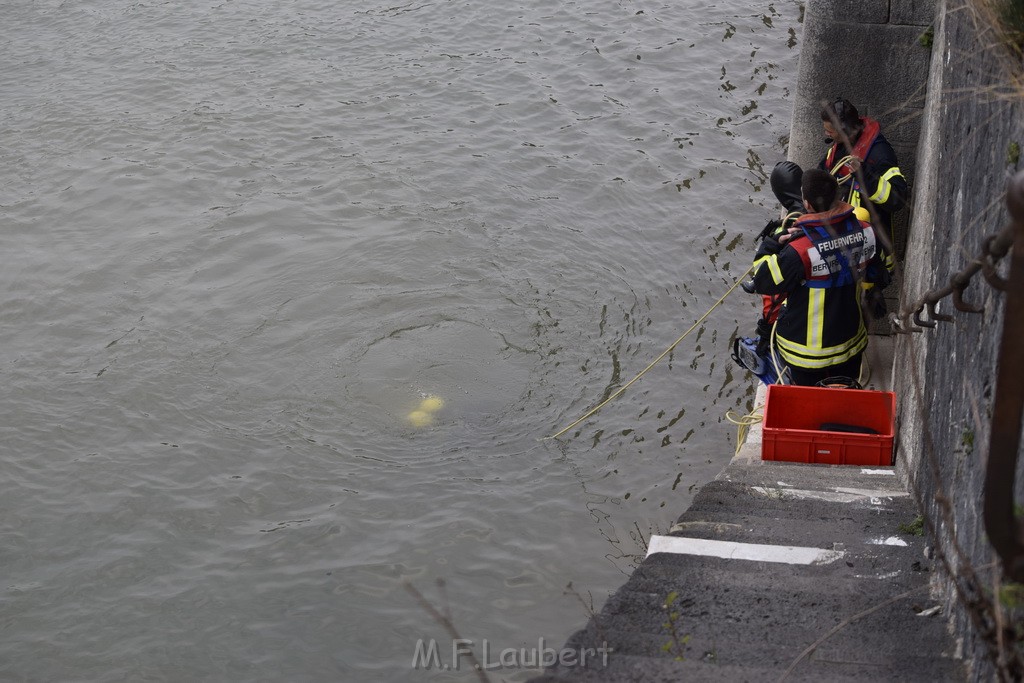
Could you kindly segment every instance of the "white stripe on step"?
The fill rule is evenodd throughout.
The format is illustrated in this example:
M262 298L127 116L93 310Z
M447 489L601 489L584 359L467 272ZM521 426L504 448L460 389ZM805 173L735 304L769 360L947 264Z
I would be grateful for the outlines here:
M868 498L872 504L880 505L882 499L909 496L907 492L890 490L876 490L836 487L832 491L810 490L791 488L769 488L758 486L751 486L752 490L764 496L784 500L788 498L819 500L830 502L847 503L858 502Z
M845 554L841 551L827 550L818 548L756 544L690 538L674 536L662 536L656 535L651 537L648 548L647 558L656 553L664 553L705 556L743 560L805 565L816 564L827 564L839 559Z

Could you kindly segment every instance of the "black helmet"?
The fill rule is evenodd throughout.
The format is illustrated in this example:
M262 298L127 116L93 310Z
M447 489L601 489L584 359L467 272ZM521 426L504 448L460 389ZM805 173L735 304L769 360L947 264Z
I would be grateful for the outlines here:
M770 184L773 192L778 200L788 212L804 212L801 190L801 184L803 172L800 166L789 160L777 163L770 174Z

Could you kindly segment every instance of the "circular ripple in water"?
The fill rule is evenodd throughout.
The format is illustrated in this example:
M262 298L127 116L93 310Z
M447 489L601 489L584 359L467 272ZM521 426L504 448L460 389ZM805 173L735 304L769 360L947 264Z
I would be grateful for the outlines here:
M434 425L456 422L479 424L497 419L522 397L528 383L529 367L522 354L511 347L500 334L473 322L447 319L412 327L395 330L371 343L356 363L356 381L353 388L359 399L376 407L407 428L413 428L407 417L426 396L436 396L444 400L444 407L435 414Z

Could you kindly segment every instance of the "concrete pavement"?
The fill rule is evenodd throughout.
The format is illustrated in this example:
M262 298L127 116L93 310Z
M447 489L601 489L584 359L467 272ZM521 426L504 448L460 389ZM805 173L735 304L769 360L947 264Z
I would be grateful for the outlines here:
M586 626L567 641L566 649L612 647L608 660L590 660L586 667L557 665L531 683L559 683L629 681L962 681L966 677L937 601L930 595L934 564L919 528L917 504L902 486L893 467L830 466L760 461L760 427L755 425L736 457L713 482L705 486L667 534L651 538L647 558ZM867 388L886 390L891 366L891 338L872 337L873 376Z

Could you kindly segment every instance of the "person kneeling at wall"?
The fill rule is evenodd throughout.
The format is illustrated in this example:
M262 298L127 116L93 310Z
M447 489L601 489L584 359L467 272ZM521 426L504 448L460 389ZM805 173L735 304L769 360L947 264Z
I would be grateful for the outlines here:
M764 239L755 256L752 283L754 292L764 295L785 295L785 301L777 318L774 342L776 351L790 368L793 385L813 386L831 377L858 378L863 353L868 339L860 304L860 283L865 280L884 287L888 282L888 273L880 257L875 233L871 225L858 219L852 205L838 199L838 184L833 176L821 169L809 169L801 177L801 195L806 213L784 232Z

